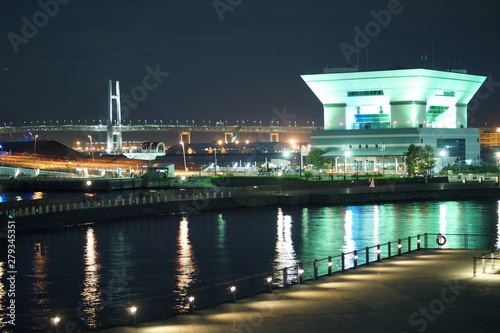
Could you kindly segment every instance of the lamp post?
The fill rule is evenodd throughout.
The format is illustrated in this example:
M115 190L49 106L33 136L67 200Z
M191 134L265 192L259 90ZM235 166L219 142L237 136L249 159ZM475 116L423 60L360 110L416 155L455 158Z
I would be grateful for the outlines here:
M446 156L446 152L444 149L440 151L441 160L442 164L441 171L442 173L444 166L444 157Z
M183 141L180 141L181 146L182 144L183 156L184 164L184 168L186 172L188 171L186 163L185 147L185 146Z
M351 152L349 151L345 151L344 156L345 154L344 163L344 181L346 178L347 168L348 162L347 164L348 158L349 157L351 156Z
M382 143L382 175L385 175L385 144L384 142L380 142Z
M215 164L214 169L215 167L214 171L215 169L215 175L217 172L217 149L215 146L214 150L214 154Z
M36 146L38 135L35 135L34 138L34 152L33 154L35 158L36 152Z
M93 144L92 137L93 136L89 135L88 136L90 143L90 147L92 160L94 160Z

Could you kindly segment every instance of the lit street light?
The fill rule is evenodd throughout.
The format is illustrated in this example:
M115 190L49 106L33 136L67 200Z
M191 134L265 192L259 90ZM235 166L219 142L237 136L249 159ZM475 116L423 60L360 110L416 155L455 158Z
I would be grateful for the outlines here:
M351 156L351 152L349 151L345 151L344 156L345 154L344 165L344 181L346 178L347 168L348 162L347 164L348 160L348 156L349 157Z
M442 167L441 169L445 168L444 167L444 157L447 155L445 150L444 149L440 151L440 154L442 162Z
M94 160L93 144L92 140L92 136L90 135L88 135L88 136L90 143L90 147L92 160Z
M36 152L36 144L38 136L39 135L35 135L34 138L34 152L33 154L35 158Z
M183 154L184 164L184 168L186 172L188 171L186 163L186 157L185 150L185 146L183 141L180 142L180 143L182 146Z

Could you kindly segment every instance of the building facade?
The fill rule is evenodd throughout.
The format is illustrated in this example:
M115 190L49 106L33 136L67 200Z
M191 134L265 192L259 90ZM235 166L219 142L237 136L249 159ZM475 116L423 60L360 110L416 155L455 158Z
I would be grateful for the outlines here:
M398 173L406 172L403 157L410 144L421 145L430 145L435 149L437 170L447 165L457 163L478 164L480 156L480 138L478 129L467 128L467 105L487 77L466 74L465 70L443 71L424 69L399 69L380 71L359 72L351 68L347 71L326 68L324 74L305 75L301 77L324 105L324 130L314 131L311 135L312 147L327 150L326 156L344 159L344 169L362 168L363 171L377 171L388 170Z

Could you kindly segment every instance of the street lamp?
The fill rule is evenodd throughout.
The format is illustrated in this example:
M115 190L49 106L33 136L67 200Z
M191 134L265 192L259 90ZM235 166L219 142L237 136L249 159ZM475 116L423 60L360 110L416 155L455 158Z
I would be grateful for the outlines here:
M348 157L352 156L350 151L345 151L344 156L345 154L344 165L344 180L346 179L347 167L347 161Z
M92 140L92 136L90 135L88 135L88 136L90 143L90 147L92 160L94 160L93 144Z
M182 146L183 154L184 164L184 168L186 172L188 171L186 163L185 147L183 140L182 142L181 140L180 143Z
M441 169L445 168L444 167L444 157L446 156L446 152L444 149L440 151L440 155L442 160L442 167Z
M214 150L215 168L214 166L215 170L215 175L217 172L217 149L216 147L212 150Z
M36 152L36 144L38 136L39 135L35 135L34 138L34 152L33 154L35 158Z
M385 175L385 144L384 142L380 142L382 143L382 174Z

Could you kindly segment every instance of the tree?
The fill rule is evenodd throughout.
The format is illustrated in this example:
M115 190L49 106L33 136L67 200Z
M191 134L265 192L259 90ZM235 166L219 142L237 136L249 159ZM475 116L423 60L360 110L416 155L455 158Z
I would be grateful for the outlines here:
M314 167L314 169L320 169L323 165L324 161L320 156L326 152L320 149L314 149L309 152L309 153L306 158L306 163L308 164L312 164Z
M417 171L418 173L419 165L419 161L421 156L422 148L421 146L418 146L414 144L410 144L407 152L405 152L407 171L408 169L408 174L410 177L416 173Z
M436 166L436 163L434 149L429 145L425 145L421 150L420 159L418 165L418 169L421 170L425 171L426 175L429 175L431 170Z

